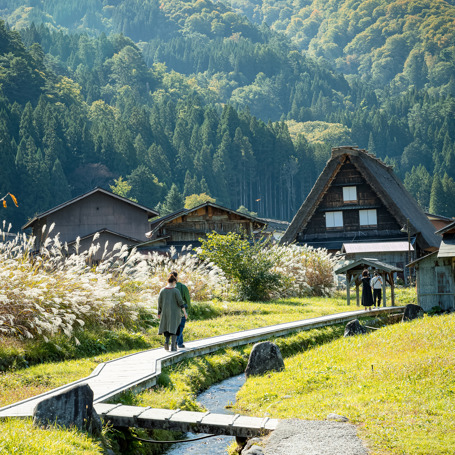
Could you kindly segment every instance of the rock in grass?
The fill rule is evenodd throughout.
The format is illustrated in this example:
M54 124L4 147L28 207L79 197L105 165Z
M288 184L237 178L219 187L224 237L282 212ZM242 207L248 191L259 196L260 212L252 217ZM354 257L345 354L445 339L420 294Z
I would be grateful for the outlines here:
M331 420L341 422L348 422L349 420L347 417L339 415L334 413L331 413L327 415L326 420Z
M405 308L403 316L402 321L409 321L423 316L424 312L423 308L418 305L412 304L407 304Z
M255 343L251 352L245 372L246 377L252 376L261 375L270 371L280 371L284 370L284 362L279 347L273 343L266 341L267 342Z
M102 429L101 421L93 407L93 392L88 384L83 384L71 388L65 392L50 397L38 403L35 408L33 414L35 425L46 427L53 424L68 428L75 427L81 431L88 431L95 434L99 434Z
M245 449L240 453L243 455L264 455L264 453L262 447L255 445L254 445L249 448L249 449L245 451Z
M255 445L263 442L260 438L253 438L248 440L245 446L241 452L242 455L263 455L263 450L261 446Z
M353 336L355 336L361 334L365 334L367 331L367 329L361 325L358 319L356 319L349 322L348 322L345 328L344 337Z

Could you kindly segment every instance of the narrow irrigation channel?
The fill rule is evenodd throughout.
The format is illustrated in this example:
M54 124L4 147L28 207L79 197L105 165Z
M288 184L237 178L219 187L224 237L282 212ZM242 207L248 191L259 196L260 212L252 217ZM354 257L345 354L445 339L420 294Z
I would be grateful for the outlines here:
M205 407L209 411L217 413L233 414L224 406L234 402L237 391L241 388L245 381L245 375L243 374L230 378L212 386L207 390L198 396L197 401ZM166 452L166 455L225 455L227 446L234 440L234 436L214 436L214 437L198 441L176 444ZM203 435L196 435L188 432L185 436L188 440Z

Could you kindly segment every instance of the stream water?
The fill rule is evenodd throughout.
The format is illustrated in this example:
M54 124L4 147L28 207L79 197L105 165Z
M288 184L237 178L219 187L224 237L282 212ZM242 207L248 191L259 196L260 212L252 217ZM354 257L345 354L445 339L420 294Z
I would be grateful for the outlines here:
M205 407L209 411L215 413L232 414L229 409L224 409L227 404L235 402L235 395L245 382L245 374L233 377L214 385L198 396L197 401ZM231 443L234 437L230 436L215 436L210 438L192 442L175 444L172 448L167 451L165 455L225 455L227 446ZM197 434L187 433L182 439L190 439L202 436L201 434Z

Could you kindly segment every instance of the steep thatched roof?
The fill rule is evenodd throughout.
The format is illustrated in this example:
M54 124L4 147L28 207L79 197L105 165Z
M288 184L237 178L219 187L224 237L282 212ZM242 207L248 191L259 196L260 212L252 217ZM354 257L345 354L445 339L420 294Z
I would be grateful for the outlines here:
M313 215L327 190L348 156L350 161L362 175L400 225L405 226L409 220L411 235L416 235L421 248L430 251L438 248L441 240L434 232L434 227L416 201L409 193L390 167L366 151L353 147L340 147L332 149L332 155L308 196L295 216L280 243L289 243L295 240L299 232L303 230Z

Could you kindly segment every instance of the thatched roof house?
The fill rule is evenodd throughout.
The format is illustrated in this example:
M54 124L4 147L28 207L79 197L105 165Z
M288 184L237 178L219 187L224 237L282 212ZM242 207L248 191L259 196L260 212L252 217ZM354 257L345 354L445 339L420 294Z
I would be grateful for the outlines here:
M280 243L306 243L315 247L324 247L334 252L339 251L344 243L365 242L375 242L411 240L418 256L435 250L439 247L440 239L434 232L434 227L416 201L409 193L390 167L365 150L354 147L338 147L332 149L332 155L308 196L294 218Z

